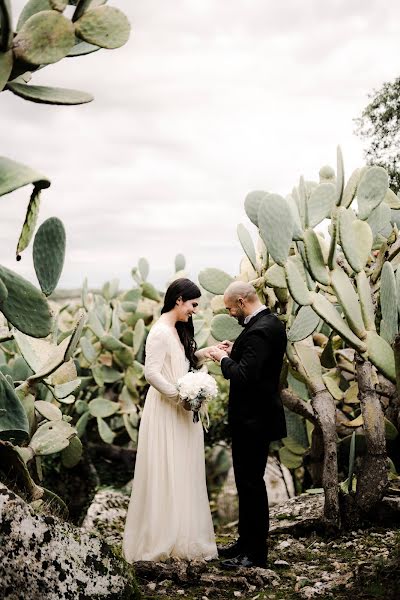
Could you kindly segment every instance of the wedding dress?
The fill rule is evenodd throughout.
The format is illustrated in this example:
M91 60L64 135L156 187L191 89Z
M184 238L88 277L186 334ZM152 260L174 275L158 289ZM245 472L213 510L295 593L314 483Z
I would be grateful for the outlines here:
M146 345L145 376L150 385L141 420L133 485L124 533L123 548L124 556L128 562L162 560L170 557L211 559L217 557L217 551L206 486L203 430L201 422L193 423L193 413L184 409L179 403L175 385L178 379L188 372L189 364L175 328L160 320L151 328Z

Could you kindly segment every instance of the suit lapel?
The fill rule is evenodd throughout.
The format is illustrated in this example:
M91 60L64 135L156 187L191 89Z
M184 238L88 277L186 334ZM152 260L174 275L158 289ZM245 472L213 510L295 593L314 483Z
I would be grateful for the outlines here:
M238 346L238 343L242 340L246 333L248 333L256 322L263 316L265 316L271 313L271 311L267 308L267 309L262 311L254 316L250 321L247 326L244 327L243 330L236 339L234 343L232 349L233 353Z

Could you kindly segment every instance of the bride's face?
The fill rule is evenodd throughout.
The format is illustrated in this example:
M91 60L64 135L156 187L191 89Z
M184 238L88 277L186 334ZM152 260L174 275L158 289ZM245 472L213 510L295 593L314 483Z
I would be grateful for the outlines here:
M199 303L199 299L196 299L184 301L180 298L177 305L178 319L180 321L187 322L191 316L197 312Z

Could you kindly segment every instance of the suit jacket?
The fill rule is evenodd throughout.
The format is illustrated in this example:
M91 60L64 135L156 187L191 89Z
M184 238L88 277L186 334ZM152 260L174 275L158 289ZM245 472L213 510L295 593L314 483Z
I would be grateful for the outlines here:
M284 325L271 310L267 309L255 315L237 338L232 348L230 357L223 359L221 363L222 372L225 378L230 380L230 389L228 415L231 428L243 428L266 434L270 441L281 439L287 435L285 417L279 390L279 379L286 347L286 334Z

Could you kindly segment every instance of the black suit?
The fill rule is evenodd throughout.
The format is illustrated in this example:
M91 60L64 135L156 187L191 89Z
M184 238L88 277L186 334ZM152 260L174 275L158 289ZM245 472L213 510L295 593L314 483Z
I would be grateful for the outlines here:
M237 338L232 348L230 357L221 359L221 367L224 377L230 380L229 408L228 413L232 436L232 451L234 471L239 500L239 542L243 552L258 560L267 558L267 537L269 528L268 499L263 477L267 462L269 445L271 441L287 436L284 412L279 392L279 379L286 346L286 336L284 324L267 309L256 314Z

